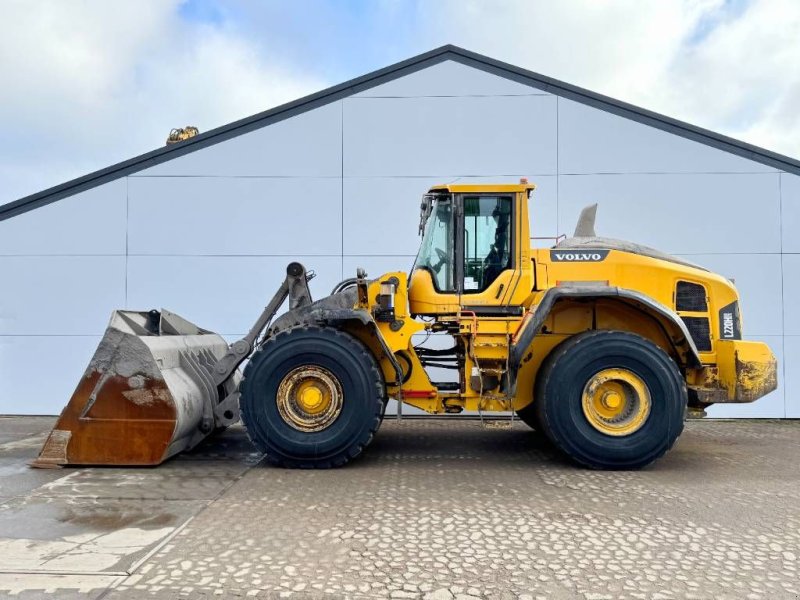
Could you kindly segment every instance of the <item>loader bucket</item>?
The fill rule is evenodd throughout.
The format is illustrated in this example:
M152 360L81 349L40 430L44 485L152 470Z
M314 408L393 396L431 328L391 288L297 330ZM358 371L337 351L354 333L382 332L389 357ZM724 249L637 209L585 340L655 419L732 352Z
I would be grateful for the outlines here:
M86 371L32 466L49 467L64 465L157 465L171 456L193 447L214 431L213 407L220 401L220 396L233 391L239 380L238 371L218 389L211 376L211 366L226 353L228 346L221 336L202 329L170 311L114 311L107 329Z

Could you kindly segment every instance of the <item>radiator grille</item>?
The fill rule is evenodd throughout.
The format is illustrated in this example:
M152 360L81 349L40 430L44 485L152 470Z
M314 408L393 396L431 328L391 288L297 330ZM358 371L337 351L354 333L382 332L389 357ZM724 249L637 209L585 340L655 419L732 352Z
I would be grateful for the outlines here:
M705 288L701 285L684 281L678 281L676 288L676 311L706 312L708 310L707 305Z
M710 322L708 318L698 317L682 317L683 320L698 350L702 352L711 350Z

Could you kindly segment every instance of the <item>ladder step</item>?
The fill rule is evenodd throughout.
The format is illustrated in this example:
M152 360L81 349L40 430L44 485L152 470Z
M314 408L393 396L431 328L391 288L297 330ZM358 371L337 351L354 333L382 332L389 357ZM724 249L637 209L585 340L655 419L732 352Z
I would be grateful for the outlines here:
M490 375L502 375L506 373L506 369L502 368L480 368L479 370L481 374Z

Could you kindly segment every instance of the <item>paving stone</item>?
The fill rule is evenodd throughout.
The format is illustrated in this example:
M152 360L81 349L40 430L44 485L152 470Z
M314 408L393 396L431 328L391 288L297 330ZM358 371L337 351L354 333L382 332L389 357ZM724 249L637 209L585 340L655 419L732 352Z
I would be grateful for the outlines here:
M483 429L476 421L387 420L364 457L345 468L331 471L280 470L261 464L251 468L138 569L106 592L105 599L246 597L267 598L417 598L423 600L500 600L544 598L796 598L800 550L800 470L796 456L800 443L800 422L690 422L673 451L655 465L636 472L606 472L581 469L563 459L536 433L517 422L511 430ZM205 461L211 478L229 476L224 465L218 469L212 446ZM158 489L169 487L169 474L148 480ZM195 481L186 487L206 496L205 485ZM169 472L186 482L173 461Z

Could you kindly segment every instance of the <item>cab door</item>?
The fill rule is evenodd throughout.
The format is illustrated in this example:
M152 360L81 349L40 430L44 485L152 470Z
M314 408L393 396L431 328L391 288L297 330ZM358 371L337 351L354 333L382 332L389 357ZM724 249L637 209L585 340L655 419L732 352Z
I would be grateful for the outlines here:
M514 315L522 313L521 306L510 306L520 279L519 245L523 243L528 246L528 239L520 240L523 233L517 218L519 194L512 192L477 192L441 196L433 199L420 250L411 276L410 305L413 314L453 314L465 310L488 315Z
M510 290L513 285L517 259L514 251L516 239L514 211L515 193L503 194L462 194L456 204L459 226L455 232L462 238L456 240L456 279L460 284L461 304L463 309L486 314L507 314L509 309L507 298L511 297Z

